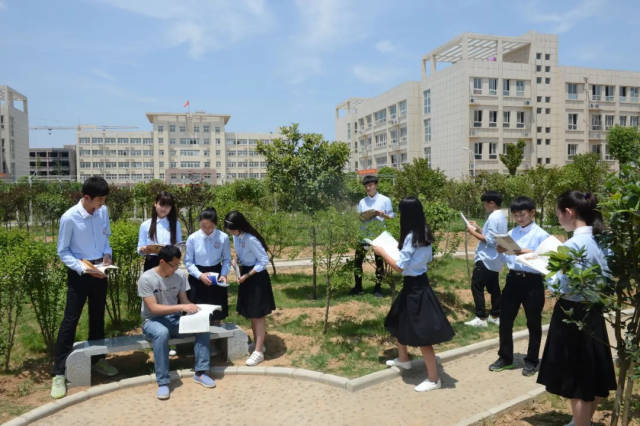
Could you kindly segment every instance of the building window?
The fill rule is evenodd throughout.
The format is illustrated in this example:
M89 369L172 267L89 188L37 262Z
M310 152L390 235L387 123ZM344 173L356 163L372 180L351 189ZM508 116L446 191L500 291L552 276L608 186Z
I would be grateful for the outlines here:
M550 66L545 66L545 72L550 72L551 68Z
M639 117L637 116L631 116L630 119L630 126L632 127L636 127L636 129L639 125Z
M545 143L546 145L550 145L551 143L551 139L545 139Z
M428 166L431 167L431 147L425 147L424 150L425 159L428 161Z
M537 164L541 165L542 163L542 158L537 158Z
M606 86L605 87L605 100L608 102L613 102L614 100L614 91L615 87L613 86L608 85Z
M537 96L536 100L537 100L538 103L542 102L542 96Z
M210 126L208 125L203 125L203 132L207 133L210 132Z
M545 55L545 60L550 60L550 55L551 54L547 53Z
M614 115L606 115L605 118L605 130L607 130L614 126Z
M536 77L536 82L537 84L541 84L542 82L542 77Z
M473 94L482 94L482 79L480 78L474 78L473 81Z
M577 100L577 84L575 83L568 83L567 86L567 96L569 100Z
M497 143L493 142L490 142L489 145L489 159L497 159Z
M541 145L542 143L542 139L537 139L537 145Z
M591 152L595 154L598 154L598 157L601 158L601 144L595 144L591 146Z
M536 59L539 60L542 58L542 53L538 52L536 54Z
M547 157L545 160L546 165L547 164L550 164L551 162L551 158Z
M543 127L539 126L537 128L537 133L541 133L542 132L542 128Z
M542 112L542 108L538 107L537 109L536 107L536 112L537 114L541 114Z
M611 155L609 151L609 147L607 143L605 146L605 160L610 161L614 160L613 156Z
M407 102L405 101L401 101L399 104L400 118L404 118L406 116L407 110ZM371 116L367 117L370 118L370 117Z
M551 132L551 128L550 127L546 127L545 130L546 133L550 133Z
M503 127L505 128L509 128L510 126L510 111L503 111Z
M541 72L542 70L542 65L536 65L536 72Z
M425 143L429 143L431 140L431 120L429 119L425 119L424 122L424 131Z
M525 113L523 112L517 112L517 128L524 128L525 126Z
M550 84L551 80L551 79L550 77L546 77L545 80L545 84Z
M637 103L639 99L640 88L636 87L631 87L630 90L630 98L631 102L633 102Z
M568 157L570 159L574 158L577 154L578 145L576 144L569 144L567 145L568 149L567 151Z
M599 85L593 85L591 86L592 90L592 100L597 101L601 100L601 86Z
M545 108L545 114L551 114L551 108Z
M431 111L430 92L430 90L427 90L423 92L424 100L424 113L430 113Z
M164 126L162 125L158 125L157 127L157 131L159 132L163 132L164 130Z
M179 131L183 133L186 131L186 127L182 125L180 126L179 127Z
M516 83L516 95L521 97L524 96L524 90L525 85L523 80L517 80Z
M194 125L193 129L194 133L197 132L199 132L199 126L195 125Z
M626 101L627 93L627 87L623 86L620 86L619 89L619 98L620 102L624 102Z
M545 103L549 103L551 102L551 98L550 96L546 96L545 99Z
M505 96L509 96L510 92L510 80L506 79L503 79L503 95Z
M498 111L489 111L489 127L497 127L497 117Z
M175 132L176 126L174 124L170 124L169 129L170 132Z
M497 93L498 79L494 78L490 79L489 80L489 94L492 95L496 95Z
M474 110L473 114L474 116L474 127L481 127L482 125L482 110Z
M474 143L474 158L477 160L482 160L482 147L483 143L477 142L479 143Z
M627 124L627 116L623 115L622 114L619 118L620 125L622 126L626 126Z

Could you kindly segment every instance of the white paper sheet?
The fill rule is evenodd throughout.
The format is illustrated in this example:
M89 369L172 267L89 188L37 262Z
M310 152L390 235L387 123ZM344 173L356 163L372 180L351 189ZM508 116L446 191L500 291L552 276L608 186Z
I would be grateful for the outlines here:
M387 231L383 231L378 237L371 241L365 241L374 246L382 247L391 258L396 262L400 259L400 251L398 248L398 243L392 235Z
M199 311L193 314L189 314L181 316L179 322L179 334L201 333L209 331L209 316L216 310L221 310L221 305L199 304L198 303Z
M533 269L545 275L549 273L548 267L549 257L543 254L550 252L555 252L562 243L562 242L553 236L550 236L543 241L533 253L526 253L516 257L516 261Z
M496 239L496 243L500 246L507 250L506 253L509 254L514 254L522 249L520 247L508 234L497 234L492 232L493 237Z
M470 223L461 211L459 213L461 217L467 226L468 226L472 225Z

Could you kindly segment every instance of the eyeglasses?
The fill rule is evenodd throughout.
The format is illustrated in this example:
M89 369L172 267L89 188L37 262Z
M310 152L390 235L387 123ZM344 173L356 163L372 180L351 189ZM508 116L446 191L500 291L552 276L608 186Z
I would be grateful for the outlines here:
M179 266L179 262L178 262L175 264L168 262L167 261L167 265L168 265L174 269L177 269Z

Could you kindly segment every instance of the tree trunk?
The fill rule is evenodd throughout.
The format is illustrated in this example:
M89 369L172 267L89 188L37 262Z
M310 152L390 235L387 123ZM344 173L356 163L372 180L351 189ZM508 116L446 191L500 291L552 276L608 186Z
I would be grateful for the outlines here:
M270 257L270 261L273 271L273 276L276 277L277 275L276 267L275 266L275 262L273 256Z
M470 281L471 277L470 269L469 265L468 248L468 233L466 228L464 232L465 236L465 259L467 274L468 281Z
M312 261L313 275L312 279L313 287L313 299L316 300L317 298L317 247L316 230L315 225L312 225L311 232L312 230Z
M619 353L620 360L618 378L618 385L616 391L614 402L612 410L611 426L617 426L620 415L621 408L627 373L630 363L627 355L622 355Z
M624 397L624 408L622 420L622 424L625 426L629 424L629 415L632 403L631 398L632 400L632 393L634 380L633 379L633 374L634 364L631 360L629 367L631 373L628 377Z
M324 321L323 334L326 334L328 330L328 324L329 312L331 296L331 287L330 278L328 274L327 275L327 281L326 286L327 284L326 293L326 301L325 312Z

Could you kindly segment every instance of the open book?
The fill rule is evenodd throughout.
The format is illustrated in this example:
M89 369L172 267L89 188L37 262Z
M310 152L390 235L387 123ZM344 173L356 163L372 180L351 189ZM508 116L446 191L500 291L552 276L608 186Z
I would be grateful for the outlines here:
M549 273L548 266L549 258L548 253L557 251L558 247L563 243L554 236L550 236L540 244L533 253L526 253L516 257L516 261L533 269L545 275Z
M85 268L86 269L96 270L106 275L106 271L110 269L118 269L118 267L114 265L107 265L101 264L95 265L85 259L82 259L81 262Z
M216 310L221 310L221 306L217 305L203 304L196 305L200 308L198 312L181 316L179 322L179 334L200 333L209 332L209 316Z
M377 216L378 213L377 210L371 209L360 213L360 216L361 220L366 221L367 221Z
M368 239L364 239L365 242L373 246L382 247L391 258L396 262L400 259L400 251L398 248L398 243L392 235L387 231L383 231L380 235L373 240Z
M505 254L514 254L521 250L520 246L512 239L510 235L506 234L498 234L491 232L492 236L496 239L496 243L500 246L507 250Z
M166 244L150 244L146 246L149 250L150 254L155 254L157 255L160 251L165 245ZM184 251L186 244L185 242L177 242L177 243L173 245L177 247L182 251Z

